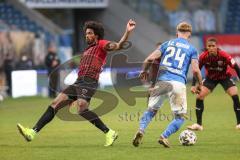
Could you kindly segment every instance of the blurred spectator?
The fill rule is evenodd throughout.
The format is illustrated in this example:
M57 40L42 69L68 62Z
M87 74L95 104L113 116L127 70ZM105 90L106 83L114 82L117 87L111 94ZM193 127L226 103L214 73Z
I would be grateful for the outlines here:
M217 17L217 13L221 11L219 9L221 5L223 0L190 0L192 1L186 0L121 0L138 12L146 17L150 18L154 22L160 25L167 31L171 33L175 32L175 26L179 23L183 21L187 21L188 23L192 24L194 33L200 33L205 32L209 33L216 32L220 28L217 26L221 26L222 21L219 21L219 17Z
M0 59L0 66L1 68L4 64L5 57L11 56L14 60L15 57L14 57L16 54L15 47L13 43L12 39L9 32L0 32L0 57L3 57L1 58Z
M10 97L12 95L11 90L12 92L12 85L11 72L13 71L14 67L14 62L13 55L8 53L6 56L6 59L5 57L3 68L4 66L4 72L6 77L7 93Z
M44 42L44 35L39 33L40 34L35 34L35 39L33 45L33 61L34 65L38 66L44 64L45 54L43 53L46 53L46 46Z
M188 10L179 10L181 11L171 12L168 14L170 23L170 26L175 32L175 28L180 22L185 21L191 24L191 15Z
M20 60L17 64L16 69L19 70L29 70L33 69L33 63L31 59L29 59L27 55L23 55Z
M207 4L202 1L204 0L194 0L188 1L190 0L184 0L183 2L183 6L182 7L190 9L190 12L194 12L196 10L200 8L204 5L205 5Z
M15 57L15 48L13 44L12 39L9 32L3 32L2 34L1 32L0 45L0 56L2 57L0 65L1 64L2 64L6 78L7 92L8 95L11 96L12 84L11 73L14 68L15 62L14 55Z
M208 15L206 19L206 31L209 32L215 32L216 30L216 18L214 13L212 13L214 12L210 10L206 10L206 14Z
M195 32L212 32L216 31L216 27L215 22L216 22L214 14L211 10L203 9L200 9L196 10L193 14L193 20L194 24Z
M145 15L149 15L149 12L151 9L152 2L150 1L151 2L144 0L138 0L138 4L137 9L138 11Z
M0 31L6 31L10 28L9 27L4 21L0 20Z
M179 7L182 2L182 0L157 0L161 3L163 3L164 8L168 11L176 11Z
M48 49L48 53L45 59L45 63L48 71L49 81L49 97L54 98L56 96L56 92L59 86L59 80L60 76L59 74L59 70L58 66L60 65L60 60L58 56L56 51L57 51L55 46L53 45L51 45Z
M161 4L162 3L158 3L156 2L152 4L151 13L151 17L154 22L159 23L164 20L166 19L164 19L165 17L164 9Z

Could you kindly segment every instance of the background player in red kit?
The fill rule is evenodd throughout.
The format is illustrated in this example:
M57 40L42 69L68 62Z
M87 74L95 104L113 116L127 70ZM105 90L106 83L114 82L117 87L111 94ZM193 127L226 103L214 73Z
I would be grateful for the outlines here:
M52 120L59 109L68 105L77 100L78 108L78 114L83 117L94 125L104 133L106 134L106 142L104 146L111 146L118 136L116 131L112 130L105 125L96 114L88 109L91 97L93 96L98 86L99 75L106 60L107 52L112 51L120 50L123 46L124 42L127 40L129 35L135 28L136 22L130 19L128 23L127 23L125 32L119 42L111 42L103 39L104 37L104 29L102 24L94 21L89 21L85 23L84 27L85 35L85 39L88 45L84 52L80 62L79 69L78 78L74 84L69 86L64 90L55 98L46 111L32 129L23 127L21 124L17 124L18 129L24 138L28 141L32 141L36 134L48 123Z
M228 54L217 47L217 40L214 38L208 38L206 44L206 51L205 51L200 55L199 60L199 66L200 70L204 65L206 73L206 77L203 81L203 85L201 90L199 94L197 95L196 104L196 111L197 123L194 124L190 126L188 126L188 129L197 130L203 130L202 121L202 114L204 110L204 99L209 93L213 91L216 86L220 83L224 89L227 94L232 97L234 110L236 115L237 122L236 129L240 129L240 106L238 92L237 88L234 82L231 78L230 68L228 67L234 68L236 72L239 78L240 78L240 70L234 59ZM195 84L195 80L193 80L193 84L191 89L192 93L196 91Z
M150 66L149 69L149 78L151 85L151 87L154 87L155 83L156 82L159 68L160 58L155 60L154 60ZM163 42L158 42L156 45L158 49L162 43Z

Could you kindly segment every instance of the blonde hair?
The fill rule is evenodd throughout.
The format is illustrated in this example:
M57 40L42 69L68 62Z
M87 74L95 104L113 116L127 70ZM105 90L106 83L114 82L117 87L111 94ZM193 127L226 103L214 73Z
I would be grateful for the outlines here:
M178 24L176 28L177 31L180 32L188 32L192 33L192 28L191 24L190 24L186 22L182 22Z

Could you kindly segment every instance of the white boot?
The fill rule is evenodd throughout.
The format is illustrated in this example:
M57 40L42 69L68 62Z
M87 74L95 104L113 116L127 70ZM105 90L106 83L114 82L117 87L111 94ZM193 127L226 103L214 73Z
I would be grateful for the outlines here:
M203 126L196 123L194 123L194 124L187 127L188 129L196 131L202 131L203 130ZM240 127L240 126L239 125L239 127Z

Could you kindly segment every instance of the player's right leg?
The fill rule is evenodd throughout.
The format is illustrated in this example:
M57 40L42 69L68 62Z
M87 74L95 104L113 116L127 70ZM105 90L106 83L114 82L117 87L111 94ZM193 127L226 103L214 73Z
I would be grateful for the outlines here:
M78 111L79 115L86 119L88 121L92 124L97 128L103 132L106 136L106 141L104 146L107 147L112 146L115 141L118 137L118 133L115 131L107 127L106 125L100 118L96 113L88 109L90 101L90 100L91 99L87 100L88 98L83 99L84 97L88 97L86 96L78 96L82 98L80 98L77 100L78 104Z
M157 87L150 92L150 96L148 102L148 108L144 113L140 120L139 127L139 128L133 139L132 144L136 147L137 147L142 143L143 137L145 130L151 121L152 119L156 114L158 110L162 105L164 101L167 97L167 95L165 89L167 88L164 88L164 91L160 90L162 88L158 86L160 82L156 84ZM163 92L165 94L162 94ZM168 90L170 90L169 88ZM159 94L160 92L161 94Z
M32 141L37 133L47 124L53 119L57 111L61 108L72 103L74 100L69 99L68 95L62 92L55 98L51 104L43 114L36 124L33 128L29 128L25 127L19 123L18 122L17 127L20 133L28 142Z
M144 113L140 120L139 127L139 128L133 139L132 144L136 147L138 147L142 142L145 131L145 130L151 121L154 116L156 115L157 111L156 109L148 108ZM151 102L151 99L150 100Z
M140 120L139 126L140 125L138 130L133 139L132 144L136 147L137 147L142 143L144 132L145 134L145 130L151 121L152 119L156 114L158 110L156 109L148 108L144 113Z

